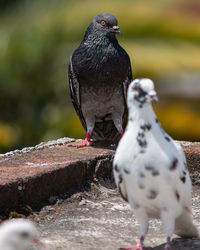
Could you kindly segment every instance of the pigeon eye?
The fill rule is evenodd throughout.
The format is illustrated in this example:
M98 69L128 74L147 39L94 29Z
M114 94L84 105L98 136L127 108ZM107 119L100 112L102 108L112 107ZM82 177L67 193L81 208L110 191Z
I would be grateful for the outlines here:
M106 24L106 23L103 19L101 22L102 27L103 26L107 25Z
M136 90L138 93L142 92L142 89L139 87L137 87Z
M21 238L25 239L28 238L29 238L29 234L26 232L22 232L21 234Z

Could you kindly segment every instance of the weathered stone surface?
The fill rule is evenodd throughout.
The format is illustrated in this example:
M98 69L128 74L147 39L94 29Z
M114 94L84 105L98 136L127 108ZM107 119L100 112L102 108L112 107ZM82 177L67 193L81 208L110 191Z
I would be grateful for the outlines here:
M27 204L34 208L40 208L45 204L51 204L43 207L39 213L34 213L30 218L36 222L41 232L41 237L46 243L46 249L51 250L61 249L65 250L88 249L105 249L113 250L123 247L127 247L136 244L139 236L136 219L128 204L123 201L115 187L112 174L112 161L115 151L115 147L99 147L101 146L82 148L78 149L70 146L76 141L67 137L56 141L41 144L35 147L27 148L8 153L0 156L0 210L1 214L8 215L9 211L16 210L23 212ZM189 169L194 184L200 184L199 178L200 158L200 143L181 142L186 154ZM161 225L160 220L152 220L145 243L151 249L159 250L163 249L165 240ZM192 240L174 239L172 245L172 249L181 250L200 249L200 240ZM195 223L200 227L199 209L200 195L199 190L199 186L195 186L193 194L193 212Z
M87 250L118 250L118 248L135 246L139 239L139 230L136 218L128 203L124 201L117 190L109 187L109 182L105 181L104 185L91 183L90 191L78 192L65 199L60 199L52 206L46 206L38 213L31 215L31 219L38 224L42 239L46 244L45 250ZM164 250L164 245L167 240L163 231L162 224L159 219L150 220L149 230L145 241L145 245L148 249L159 250ZM200 249L200 240L174 238L172 242L172 250L196 250ZM200 197L200 191L199 187L194 187L192 204L194 221L199 229L200 223L199 209Z
M50 196L66 192L71 188L75 187L77 188L84 184L87 180L91 180L95 171L95 167L101 159L110 161L113 151L113 150L101 148L90 147L77 149L78 148L70 147L71 145L68 141L67 144L60 145L60 143L56 144L49 143L40 147L33 148L20 151L15 151L5 155L1 155L0 160L0 212L4 213L11 210L17 210L22 206L27 204L33 207L41 206L43 202L46 202Z
M200 142L182 142L182 144L186 157L188 166L192 180L193 184L196 185L200 185Z
M8 214L9 211L14 210L18 210L25 205L29 205L34 208L41 207L43 203L48 202L49 197L64 193L68 191L72 188L77 188L84 185L88 180L99 179L102 183L109 179L112 180L112 160L114 153L114 147L103 147L99 146L82 148L78 149L70 146L76 141L74 139L68 138L63 138L58 140L40 144L35 147L26 148L21 151L17 150L0 156L0 213ZM194 184L200 184L199 172L200 162L200 143L181 142L187 157L188 165ZM111 187L114 183L111 181Z

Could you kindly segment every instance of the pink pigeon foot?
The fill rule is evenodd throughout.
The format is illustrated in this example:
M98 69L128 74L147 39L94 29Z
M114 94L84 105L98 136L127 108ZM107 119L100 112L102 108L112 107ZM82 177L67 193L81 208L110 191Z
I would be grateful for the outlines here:
M126 248L121 248L118 250L148 250L148 248L144 247L144 238L145 237L141 236L140 240L137 246Z
M91 134L89 133L87 133L85 140L80 144L74 144L73 147L79 148L89 146L95 143L91 141L90 138Z
M167 242L164 248L164 250L171 250L171 244L170 237L168 237L167 240Z

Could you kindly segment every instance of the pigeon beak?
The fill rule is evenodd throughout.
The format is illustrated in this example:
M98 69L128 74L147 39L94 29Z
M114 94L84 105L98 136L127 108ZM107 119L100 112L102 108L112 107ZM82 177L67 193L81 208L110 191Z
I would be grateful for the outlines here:
M114 32L120 34L118 35L122 35L121 30L120 32L119 26L113 26L112 28Z
M159 100L159 99L156 92L155 91L151 91L149 94L152 101L154 101L158 102Z

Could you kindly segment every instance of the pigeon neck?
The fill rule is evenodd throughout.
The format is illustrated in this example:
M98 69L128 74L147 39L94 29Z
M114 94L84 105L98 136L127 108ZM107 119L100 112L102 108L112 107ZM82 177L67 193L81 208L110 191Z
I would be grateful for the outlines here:
M137 106L133 106L129 108L129 120L135 122L139 122L143 123L143 121L148 122L149 122L155 117L155 113L154 112L151 104L146 104L141 107Z
M116 38L114 33L112 34L111 32L110 34L102 33L102 31L93 31L89 29L85 34L83 41L83 42L92 46L98 45L107 47L109 45L112 43L117 46L118 42Z
M88 43L86 44L91 44L93 46L97 45L104 46L106 47L112 43L114 44L118 42L117 41L115 37L108 37L104 35L100 36L98 36L98 37L92 34L91 34L86 38L88 39L84 39L84 42Z

